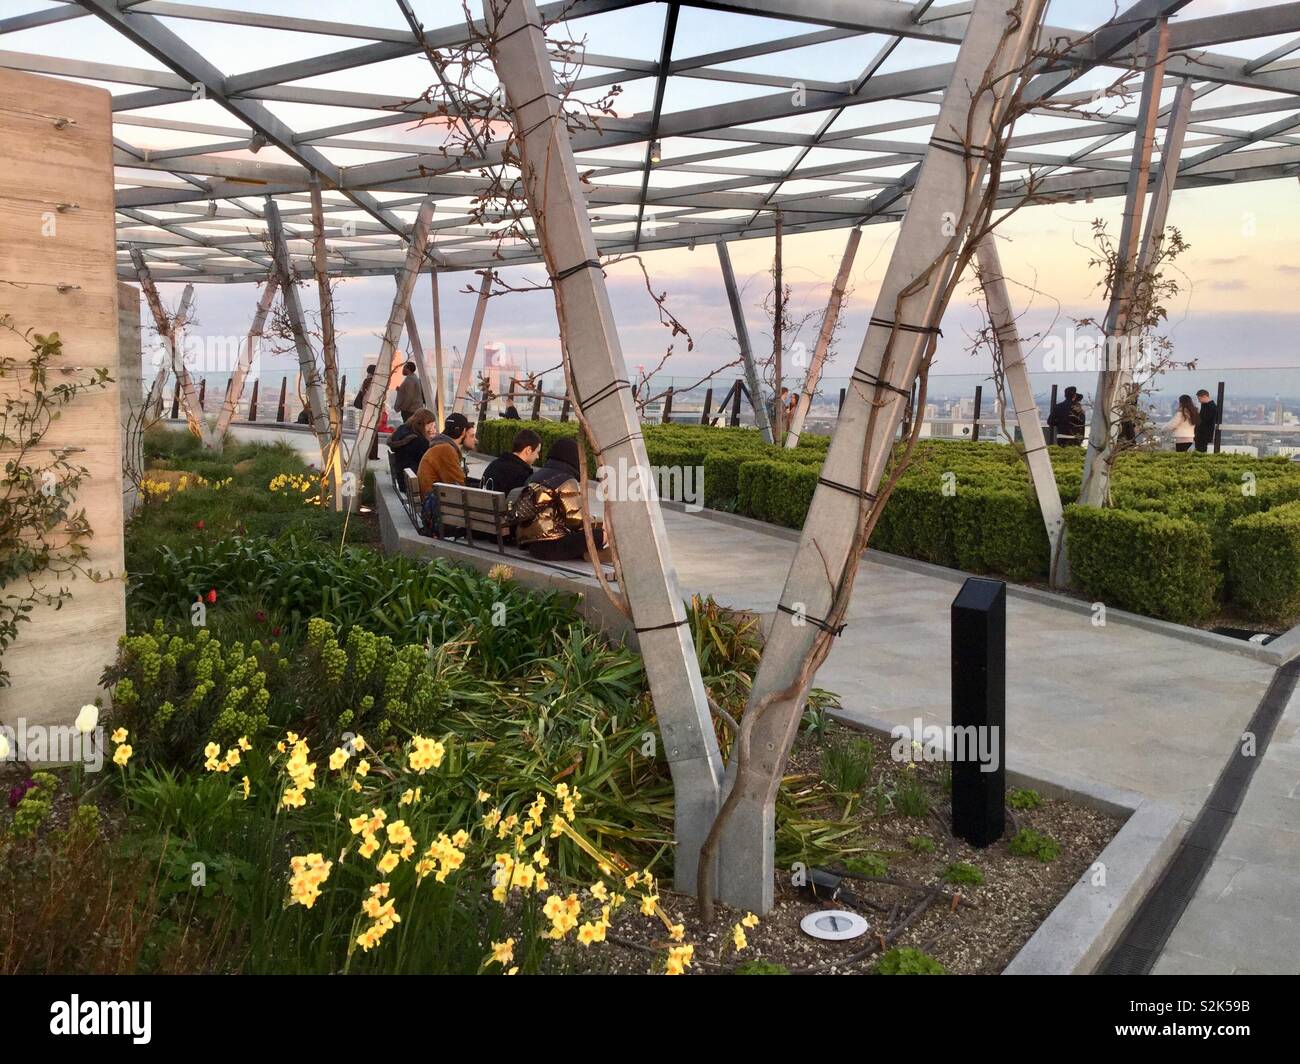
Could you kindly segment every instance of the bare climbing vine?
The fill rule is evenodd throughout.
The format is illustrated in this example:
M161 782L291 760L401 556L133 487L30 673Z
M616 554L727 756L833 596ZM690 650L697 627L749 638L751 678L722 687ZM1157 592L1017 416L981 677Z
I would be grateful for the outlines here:
M20 338L29 349L26 357L0 356L0 381L13 382L16 388L5 385L6 396L0 415L0 450L4 456L0 477L0 686L9 686L9 675L2 658L18 637L20 626L39 605L59 609L72 595L68 582L79 574L96 581L107 576L86 566L92 530L84 510L76 507L77 493L89 472L76 458L85 448L70 446L51 446L45 439L54 421L80 394L106 387L112 381L106 368L90 369L58 364L64 351L58 334L22 330L8 314L0 316L0 327Z

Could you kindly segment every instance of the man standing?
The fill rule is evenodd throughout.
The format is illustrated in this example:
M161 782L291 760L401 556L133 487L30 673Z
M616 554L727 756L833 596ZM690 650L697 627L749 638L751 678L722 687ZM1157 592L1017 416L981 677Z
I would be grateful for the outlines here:
M397 390L394 404L396 411L403 421L407 419L424 405L421 386L416 374L417 370L416 364L412 361L408 361L403 368L403 379Z
M1075 387L1069 385L1065 390L1063 400L1057 403L1048 418L1048 427L1054 430L1054 442L1060 446L1077 446L1082 445L1086 423L1086 416L1079 393Z
M1214 441L1219 424L1220 414L1217 403L1210 399L1210 394L1207 390L1203 389L1197 392L1197 399L1199 403L1199 420L1195 429L1194 444L1195 451L1199 453L1206 453Z

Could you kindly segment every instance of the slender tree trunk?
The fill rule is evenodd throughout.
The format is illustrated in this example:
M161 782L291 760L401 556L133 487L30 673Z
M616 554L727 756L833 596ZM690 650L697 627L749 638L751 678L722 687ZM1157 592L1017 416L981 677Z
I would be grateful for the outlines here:
M821 374L841 310L852 267L861 238L861 228L855 228L850 232L847 244L830 296L812 359L808 367L799 400L791 420L785 443L786 448L794 448L798 444L813 396L819 384Z

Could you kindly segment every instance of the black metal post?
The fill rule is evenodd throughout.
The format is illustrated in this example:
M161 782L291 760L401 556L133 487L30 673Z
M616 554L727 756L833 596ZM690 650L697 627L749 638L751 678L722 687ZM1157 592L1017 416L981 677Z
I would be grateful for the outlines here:
M541 405L543 396L541 385L539 384L535 393L532 409L531 420L536 421L541 420Z
M846 398L846 389L842 387L839 391L839 403L837 413L842 413L842 408Z
M1001 839L1005 829L1005 761L1006 587L1005 582L974 577L967 579L951 607L952 721L953 730L952 771L953 833L979 849Z
M982 401L982 385L977 385L975 390L974 405L974 411L972 433L972 441L978 441L980 433L980 420Z
M568 421L569 417L571 404L567 394L563 401L563 402L559 421L563 423Z
M1213 453L1217 454L1221 453L1221 427L1224 416L1225 386L1225 382L1219 381L1217 388L1217 400L1218 422L1215 428Z
M661 419L661 423L665 424L669 423L671 414L673 395L673 388L671 385L665 394Z
M287 376L282 377L282 383L279 395L277 408L276 419L277 423L282 423L285 421L286 409L287 387Z
M176 420L179 416L180 384L178 379L174 389L171 411L171 419Z
M255 379L253 385L248 418L251 423L257 421L257 413L259 389L259 381Z
M706 394L700 423L703 427L708 425L712 404L713 389L710 387L706 389Z
M738 378L733 393L730 423L731 427L738 427L740 424L740 411L742 394L744 389L743 382Z
M1051 388L1049 407L1049 418L1055 409L1058 401L1058 384L1053 384ZM1046 430L1045 435L1047 443L1051 444L1055 443L1056 432L1055 428L1049 426Z

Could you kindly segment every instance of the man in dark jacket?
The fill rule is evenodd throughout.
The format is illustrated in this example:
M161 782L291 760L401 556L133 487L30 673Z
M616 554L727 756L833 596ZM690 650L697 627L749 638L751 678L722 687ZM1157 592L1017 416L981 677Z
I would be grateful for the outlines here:
M1220 414L1217 403L1210 398L1210 394L1207 390L1203 389L1197 392L1197 397L1199 404L1199 420L1195 429L1194 442L1195 451L1201 453L1207 452L1214 441L1219 424Z
M1048 418L1048 427L1055 430L1055 443L1060 446L1078 446L1082 444L1086 423L1086 415L1077 389L1069 385L1064 391L1064 399L1055 406Z
M514 489L522 487L533 473L533 466L541 454L541 438L534 430L524 428L515 434L511 447L511 453L496 458L487 467L482 476L483 489L504 493L508 496Z

